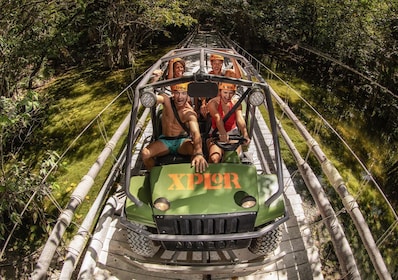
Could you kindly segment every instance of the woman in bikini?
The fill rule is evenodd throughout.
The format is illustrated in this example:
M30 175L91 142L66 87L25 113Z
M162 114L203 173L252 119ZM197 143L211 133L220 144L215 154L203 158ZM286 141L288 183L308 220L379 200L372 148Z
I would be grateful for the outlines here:
M207 108L210 114L212 121L212 127L210 133L217 128L220 142L229 142L229 135L236 135L240 133L246 140L244 145L248 145L250 141L247 130L245 121L242 114L242 106L240 105L224 124L223 117L230 111L237 101L238 100L231 98L235 95L236 85L225 83L221 83L219 86L219 92L218 96L210 100L207 105ZM219 147L210 139L208 139L209 161L211 163L216 163L220 162L223 155L223 150Z

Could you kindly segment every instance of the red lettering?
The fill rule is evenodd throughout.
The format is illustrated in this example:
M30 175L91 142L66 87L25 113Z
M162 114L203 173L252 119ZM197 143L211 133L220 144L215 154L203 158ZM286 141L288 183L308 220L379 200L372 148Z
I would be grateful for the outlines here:
M222 187L222 175L218 173L213 174L207 173L205 173L204 176L204 188L207 189L221 189ZM214 182L214 186L213 184Z
M241 187L238 180L239 178L238 174L236 173L227 173L224 175L228 174L228 180L231 180L235 187L235 189L240 189ZM230 177L234 177L232 179L232 181Z
M167 174L172 180L172 184L168 188L168 190L194 190L196 186L201 186L202 184L204 188L209 190L226 189L231 189L233 188L238 189L242 188L239 183L239 177L237 173L216 173L212 174L210 173L206 173L202 174L198 173L190 174ZM186 175L186 180L183 179Z
M194 187L197 185L201 184L203 181L203 175L199 173L195 173L193 174L187 174L188 178L187 183L187 189L190 190L194 190Z
M173 181L173 182L168 188L168 190L185 190L185 188L181 181L181 178L185 176L185 174L168 174L168 175Z
M224 188L227 189L231 189L231 186L230 173L224 173Z

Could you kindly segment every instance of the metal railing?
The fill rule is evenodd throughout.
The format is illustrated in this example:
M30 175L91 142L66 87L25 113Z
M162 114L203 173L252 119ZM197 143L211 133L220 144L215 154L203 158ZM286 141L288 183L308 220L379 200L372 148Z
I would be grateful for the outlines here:
M31 276L34 279L45 279L56 250L61 242L66 230L70 225L77 209L82 203L84 199L94 184L95 179L99 173L108 157L112 154L117 144L128 127L130 119L130 114L128 114L123 121L112 137L107 143L95 162L87 173L76 187L67 205L58 218L57 222L52 230L48 239L41 253L35 268ZM95 222L95 217L103 202L110 190L112 184L105 184L98 194L96 199L79 230L75 238L75 240L69 248L69 253L65 261L69 266L75 266L77 262L76 256L79 254L82 247L85 243L90 230ZM119 96L124 93L128 93L143 76L139 76L136 80L123 90ZM100 117L97 114L96 118Z
M346 210L350 215L380 279L392 279L388 271L374 240L356 201L347 189L344 181L338 171L333 165L307 130L301 123L287 105L271 87L271 95L287 116L293 121L297 129L306 140L309 147L321 165L324 173L342 200ZM32 275L32 279L44 279L67 227L71 224L73 216L79 205L83 202L84 198L93 185L95 180L105 161L111 154L116 144L120 140L122 135L128 127L130 115L128 115L88 172L75 189L67 206L61 214L46 243ZM343 228L339 223L334 212L323 190L321 185L309 166L297 151L289 137L279 122L278 129L288 146L307 185L319 208L325 223L331 235L335 250L342 267L342 272L351 279L356 279L360 278L353 254L345 236ZM70 279L81 255L89 235L89 231L96 222L95 216L107 197L112 185L110 178L100 191L96 200L79 229L77 234L69 245L60 279ZM226 43L247 59L259 74L262 69L286 83L262 63L251 55L237 44L227 38L223 37ZM144 113L135 131L137 136L144 125L146 115ZM138 78L123 91L131 90L140 78ZM110 174L115 174L115 168L124 163L117 161ZM187 42L192 39L193 34L186 37ZM394 209L391 210L397 220L397 216Z
M392 279L374 239L367 223L354 197L347 188L345 182L337 169L327 157L315 140L289 107L271 87L272 96L279 105L281 109L293 123L306 141L308 146L319 162L325 175L340 197L346 210L352 219L374 267L380 279ZM356 265L349 260L352 258L352 250L347 248L347 244L345 238L340 238L344 235L343 228L337 232L330 221L331 216L326 214L330 210L329 203L325 204L320 202L326 199L321 193L315 193L311 192L317 202L317 206L322 209L323 217L328 225L328 228L332 237L336 254L341 262L343 273L348 275L350 279L356 279L360 277L356 270ZM260 74L262 69L266 71L283 83L288 84L271 70L241 47L235 42L225 37L224 40L229 42L230 46L247 59L254 65ZM308 170L309 166L304 167L302 158L296 154L295 159L300 171L304 173ZM281 134L291 150L295 150L294 144L291 142L286 133ZM382 195L397 221L398 217L390 202L386 198L384 194ZM366 173L371 174L361 162L361 166L365 169ZM279 127L280 132L284 132L281 123ZM354 157L359 160L355 154ZM331 128L330 124L326 124ZM322 118L325 123L326 120Z

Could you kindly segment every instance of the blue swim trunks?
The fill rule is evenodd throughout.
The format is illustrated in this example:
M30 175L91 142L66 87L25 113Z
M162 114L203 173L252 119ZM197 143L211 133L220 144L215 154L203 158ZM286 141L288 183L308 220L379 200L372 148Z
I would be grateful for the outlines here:
M160 135L159 137L159 141L160 141L167 146L171 154L176 155L177 153L178 148L183 144L188 137L186 135L182 136L172 137L167 137L163 135Z

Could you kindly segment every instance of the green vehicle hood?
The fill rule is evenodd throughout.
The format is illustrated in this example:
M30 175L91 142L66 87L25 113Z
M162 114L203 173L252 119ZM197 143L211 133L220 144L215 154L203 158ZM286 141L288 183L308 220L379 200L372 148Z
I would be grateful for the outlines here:
M160 197L166 198L170 203L170 209L165 212L154 210L154 214L170 215L197 214L214 214L230 212L246 212L249 210L243 208L237 204L236 200L245 193L257 197L257 181L256 170L254 166L245 166L241 164L220 164L210 164L204 173L196 173L194 169L188 164L175 164L153 168L150 175L151 194L153 201ZM257 211L256 207L250 211Z
M149 226L154 226L152 215L200 215L223 214L245 212L257 212L256 227L283 215L284 211L283 195L268 207L263 204L278 188L276 175L259 175L254 165L248 165L225 163L210 164L204 173L198 173L188 164L173 164L155 167L145 176L136 176L131 178L130 192L135 195L143 202L143 206L138 207L128 199L126 203L126 213L128 219L143 223ZM253 196L257 200L257 204L252 208L246 209L240 206L240 200L247 195ZM170 208L164 212L152 207L154 201L159 198L166 198L170 204Z

